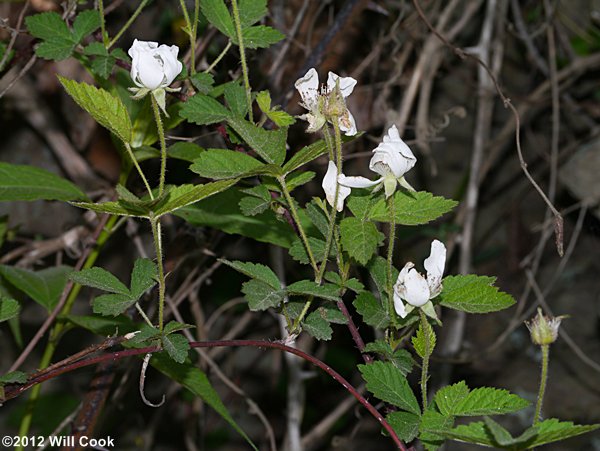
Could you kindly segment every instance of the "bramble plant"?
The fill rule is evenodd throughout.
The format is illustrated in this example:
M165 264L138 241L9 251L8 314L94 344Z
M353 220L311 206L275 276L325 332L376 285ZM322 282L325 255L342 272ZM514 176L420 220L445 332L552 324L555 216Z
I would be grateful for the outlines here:
M121 173L112 201L100 200L65 179L35 167L0 163L0 201L55 200L98 214L94 244L74 267L60 265L37 271L6 265L0 267L5 290L0 299L0 321L9 321L14 333L23 301L29 298L46 308L50 338L35 373L17 371L31 349L0 380L0 397L6 405L30 388L28 407L21 417L19 436L31 435L33 407L39 399L42 382L83 366L138 356L143 358L139 392L145 404L158 407L146 398L144 384L147 365L152 366L208 404L257 450L252 438L238 425L205 373L203 348L241 346L278 349L301 357L322 369L348 390L380 424L385 435L380 443L392 442L398 450L418 445L433 451L449 439L507 450L532 449L594 430L600 425L582 425L543 416L542 403L546 389L550 346L557 338L560 319L549 319L540 311L528 326L533 342L541 347L543 359L539 393L531 426L514 436L493 417L513 414L531 405L529 401L506 390L490 387L471 388L463 381L431 390L429 362L437 345L445 308L472 314L488 314L512 307L516 300L495 286L495 277L453 274L441 229L432 238L429 257L422 255L423 265L406 261L395 245L398 231L425 225L451 212L458 202L426 191L416 191L407 180L420 162L393 124L373 149L368 167L378 178L347 175L344 164L348 142L365 139L347 104L358 80L329 72L325 84L319 83L319 68L312 68L295 82L304 114L294 117L272 102L286 92L253 91L247 59L248 50L267 48L285 38L277 29L261 24L267 13L267 0L195 0L191 11L180 1L189 48L181 53L178 46L135 39L128 49L123 35L149 2L142 1L128 23L111 38L105 24L103 0L97 1L97 9L39 13L25 18L26 29L37 41L34 54L46 60L76 59L94 78L97 86L59 76L60 84L76 104L109 131L121 156ZM265 336L262 340L194 341L189 331L199 324L187 324L174 301L163 249L164 221L171 214L195 227L206 227L257 241L261 246L279 246L302 268L287 275L295 279L287 281L276 266L221 257L216 262L244 275L242 290L248 309L256 315L273 314L282 320L284 333L281 337ZM132 261L129 285L95 262L103 247L123 223L133 219L151 230L154 255ZM367 396L319 358L297 348L297 341L304 333L324 342L332 338L334 323L342 325L335 334L350 334L356 348L356 369L366 384ZM219 56L200 72L197 57L198 24L205 20L228 39ZM64 332L76 328L87 330L101 342L53 365ZM197 135L218 128L227 147L206 149L188 139L167 145L167 132L184 124ZM169 183L166 166L171 159L187 162L189 184ZM238 52L241 72L232 76L218 65L232 48ZM315 141L300 149L287 133L292 127L303 127ZM86 303L80 294L82 286L97 290L87 314L73 306ZM317 176L325 193L307 201L307 186ZM318 176L308 168L319 158L327 160L327 171ZM360 332L372 327L376 340L365 343ZM158 181L148 174L152 162L159 162ZM189 352L192 348L200 352L200 362ZM478 421L464 421L466 417L483 417ZM186 52L185 66L177 57ZM356 313L348 311L350 301Z

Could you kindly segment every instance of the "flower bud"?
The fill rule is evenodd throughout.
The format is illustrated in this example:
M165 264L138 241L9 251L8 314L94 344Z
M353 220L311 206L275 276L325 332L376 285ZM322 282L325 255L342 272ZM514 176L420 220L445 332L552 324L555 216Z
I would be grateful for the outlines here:
M553 318L543 315L541 308L538 308L538 314L530 321L526 321L525 323L530 332L532 342L537 345L542 346L546 346L551 344L556 341L560 324L564 316L561 316Z

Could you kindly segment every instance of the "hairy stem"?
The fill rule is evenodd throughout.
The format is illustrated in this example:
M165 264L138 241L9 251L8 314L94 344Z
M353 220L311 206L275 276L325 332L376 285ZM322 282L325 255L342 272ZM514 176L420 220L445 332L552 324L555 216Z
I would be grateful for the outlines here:
M100 24L102 40L105 47L108 48L109 46L109 38L106 30L104 13L104 9L103 0L98 0L98 10L100 18Z
M541 411L547 383L548 370L549 362L549 345L541 345L542 355L542 366L541 373L539 390L537 398L536 407L533 421L533 425L536 425L541 419Z
M155 199L151 188L134 154L129 143L123 142L127 152L131 159L133 164L141 178L149 194L151 200Z
M164 314L165 292L166 291L164 269L163 264L162 241L160 219L156 218L151 218L150 221L157 261L159 282L159 311L158 313L159 329L162 334L164 324Z
M166 158L167 160L166 144L164 132L164 126L162 121L159 107L157 102L152 93L150 97L155 120L158 132L159 139L160 143L161 157L160 176L159 183L159 189L158 196L159 198L163 195L164 189L166 170Z
M421 323L421 327L423 331L424 342L425 346L422 364L422 367L420 383L422 395L423 407L423 412L425 412L427 408L428 404L427 397L427 386L428 376L429 360L431 352L431 346L429 332L429 325L426 317L424 312L420 308L419 311Z
M246 93L246 98L248 109L249 120L253 122L252 102L251 93L251 89L249 81L248 70L245 53L244 41L243 40L242 28L239 11L237 0L231 0L232 6L232 10L240 54L240 58L242 70L244 85Z
M395 230L396 226L395 221L395 216L394 197L393 195L388 198L388 208L390 216L389 234L388 241L387 266L387 281L388 303L388 314L393 326L397 326L397 319L395 314L394 301L394 282L392 277L393 273L393 256L395 240Z
M111 48L120 38L123 34L132 24L136 19L148 2L150 0L142 0L137 8L132 15L111 41L107 44L107 50Z

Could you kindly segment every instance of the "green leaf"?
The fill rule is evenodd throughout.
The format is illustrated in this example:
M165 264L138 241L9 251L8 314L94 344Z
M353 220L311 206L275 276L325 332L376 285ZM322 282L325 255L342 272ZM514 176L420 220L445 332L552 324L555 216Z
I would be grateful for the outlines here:
M214 83L214 78L211 74L200 72L190 76L190 80L195 89L202 94L208 94L213 87Z
M5 265L0 265L0 274L11 284L16 288L29 296L36 302L50 311L57 305L61 296L72 268L65 266L57 266L48 268L38 271L33 271L21 268Z
M378 231L374 223L366 221L362 221L354 217L348 217L341 220L340 227L341 243L344 250L360 264L365 265L377 251L377 247L381 245L385 237L382 233Z
M31 35L44 41L36 48L36 55L46 59L61 60L69 57L78 41L75 40L71 32L59 14L55 12L46 12L26 17L25 22L28 30Z
M240 22L243 28L250 26L257 22L267 15L267 0L239 0L239 8Z
M397 225L417 225L429 223L450 211L457 205L456 201L443 198L439 196L434 196L430 193L425 191L415 192L396 191L394 195L394 202L395 220ZM374 221L385 222L389 222L389 215L386 201L382 196L369 211L368 218Z
M400 439L405 442L409 442L416 438L419 432L420 416L413 413L398 411L390 413L386 416L386 420L394 430Z
M529 444L529 448L533 448L557 441L562 440L596 430L600 428L600 424L586 425L576 425L570 421L562 422L560 420L552 418L543 421L537 424L538 434L536 438Z
M427 322L425 322L425 330L423 330L423 322L421 322L418 329L416 335L412 339L412 343L417 354L422 358L431 356L436 344L436 336L432 326ZM427 342L429 345L427 348Z
M315 173L311 171L298 171L293 173L289 174L286 180L287 187L290 192L298 187L303 185L311 180L315 177ZM280 171L281 174L281 168Z
M85 315L81 316L77 315L68 315L63 317L77 326L91 331L99 335L108 336L114 335L118 333L122 335L138 329L130 319L123 316L112 318L107 318L102 316L92 315Z
M185 207L177 211L176 215L181 217L191 224L197 226L212 227L230 234L236 234L248 237L258 241L274 244L282 247L289 248L296 237L294 231L287 223L277 220L274 214L270 211L254 216L246 216L240 211L239 202L244 195L238 188L233 188L201 201L190 207Z
M394 366L400 370L403 375L405 376L411 372L415 362L414 361L410 353L404 349L398 349L394 351L391 347L389 343L382 339L367 344L363 350L363 353L366 352L376 353L382 356L386 360L390 361Z
M189 329L191 328L195 328L195 326L188 324L180 323L176 321L170 321L169 323L164 326L163 334L166 335L183 330Z
M285 164L283 168L284 173L287 174L314 160L327 152L327 147L324 140L320 140L304 147L293 155Z
M447 417L433 410L427 410L421 417L421 422L419 426L420 435L420 439L426 449L429 451L437 450L444 442L444 436L439 433L452 427L454 422L453 417Z
M253 49L262 48L266 48L280 41L285 38L285 35L278 30L268 26L259 25L243 29L242 33L245 47Z
M363 321L367 324L377 329L384 329L388 327L390 320L386 310L382 306L379 300L371 293L367 291L361 293L354 299L353 304L359 314L363 317Z
M109 316L115 316L119 315L135 304L137 300L130 294L104 294L95 298L92 303L94 313Z
M145 258L143 259L137 258L134 264L131 276L131 296L137 300L148 290L154 286L157 282L158 272L157 264L151 260Z
M73 23L73 36L74 40L78 43L86 36L90 34L100 27L100 17L98 11L91 9L82 12L78 14Z
M486 427L493 437L495 442L502 447L510 446L516 444L516 440L512 437L511 433L499 424L494 421L488 417L484 417L484 422L486 425ZM535 436L537 433L537 431L532 431Z
M321 312L317 310L310 313L305 319L302 324L303 330L319 340L330 340L332 336L333 331L330 324Z
M270 208L272 201L271 199L265 200L255 197L251 196L247 196L240 199L239 204L240 210L244 215L249 216L254 216L264 212Z
M225 87L224 92L224 96L228 106L231 111L235 114L240 117L245 117L248 111L248 106L246 96L246 92L244 87L238 83L230 83Z
M386 259L380 256L376 256L367 264L367 268L379 292L381 300L388 299L387 286L387 263ZM398 275L398 271L394 266L392 269L392 279L394 283L397 279Z
M449 276L443 279L443 290L438 299L441 305L450 308L470 313L487 313L505 309L513 305L516 301L508 294L503 292L499 292L497 287L492 286L496 279L493 277L470 275L460 275L456 276Z
M163 336L162 341L163 347L167 352L170 357L177 363L183 363L187 357L190 346L188 341L184 335L178 334L171 334L169 335Z
M201 3L201 8L202 12L209 22L213 25L220 31L231 39L235 39L236 33L234 23L228 9L223 0L203 0Z
M24 165L17 165L0 162L0 201L19 201L52 200L69 201L74 200L87 199L86 195L75 185L68 181L54 174L40 168Z
M164 201L161 201L154 210L155 217L159 217L177 210L181 208L192 204L226 190L237 183L237 179L212 182L202 185L182 185L172 188L169 192Z
M185 103L179 114L183 118L198 125L206 125L221 122L230 117L231 116L231 112L215 99L209 96L201 94L197 94L188 99Z
M252 279L243 283L241 291L245 294L250 310L255 311L265 310L272 307L276 307L283 302L285 295L285 291L281 289L275 289L268 284L258 279Z
M129 115L125 106L119 97L114 96L106 90L84 83L81 83L58 76L59 80L67 92L79 106L85 110L101 125L109 130L125 143L130 143L132 138L132 127Z
M302 241L297 237L293 242L289 250L289 255L295 260L303 264L309 264L310 262L306 249ZM325 242L320 239L312 237L308 237L308 242L314 257L317 263L322 262L325 257ZM333 246L332 251L333 253Z
M460 404L469 394L470 390L464 381L459 382L439 389L435 395L435 402L440 412L441 413L446 416L456 416L457 408Z
M78 272L72 272L69 277L73 281L81 285L87 286L109 292L128 296L131 294L129 289L117 278L112 274L104 269L99 267L94 267L82 270Z
M460 416L499 415L517 411L527 407L530 403L526 400L505 390L488 387L483 387L472 390L461 402L453 407L453 415Z
M149 213L149 209L140 205L135 205L119 201L117 202L89 203L90 202L71 202L72 205L81 208L90 210L95 212L121 216L134 217L148 218Z
M302 280L293 283L287 287L287 291L290 295L311 296L318 297L327 300L336 301L340 300L340 296L338 287L332 284L319 285L315 282L310 280Z
M108 78L117 59L113 55L109 54L107 50L103 44L99 42L93 42L84 48L84 54L95 57L92 62L91 65L92 72L103 78Z
M285 158L286 149L287 129L283 128L278 130L266 130L251 123L242 118L229 116L226 121L252 149L262 158L267 162L277 165L281 165Z
M367 220L370 212L373 207L381 196L379 195L374 195L369 192L365 190L354 190L348 198L347 201L347 205L350 210L354 216L362 220Z
M255 175L254 171L265 165L254 158L244 153L225 149L208 149L198 156L190 167L190 170L204 177L215 179L224 179L241 177L248 173Z
M14 299L10 298L0 295L0 322L6 321L18 315L20 310L20 304Z
M251 278L260 280L276 290L281 290L281 284L277 275L268 267L264 265L249 262L235 261L230 261L223 259L219 259L219 261L241 273Z
M229 412L221 400L218 394L212 386L205 373L196 366L188 362L178 363L168 356L159 354L155 354L150 360L150 364L171 379L179 383L201 399L218 413L251 445L254 450L258 451L258 449L243 431L231 416Z
M0 385L12 383L23 384L27 382L27 374L21 371L13 371L8 373L7 373L0 377Z
M266 113L268 118L279 127L288 127L296 122L295 118L286 112L278 110L272 110Z
M357 365L360 371L367 384L366 388L378 398L394 405L401 409L415 414L420 416L420 408L417 400L405 377L392 363L386 362L375 361L367 365Z

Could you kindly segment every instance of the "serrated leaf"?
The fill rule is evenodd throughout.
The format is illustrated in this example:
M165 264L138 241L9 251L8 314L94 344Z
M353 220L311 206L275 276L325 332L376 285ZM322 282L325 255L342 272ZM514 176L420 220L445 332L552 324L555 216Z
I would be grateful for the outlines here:
M281 289L275 289L268 284L258 279L252 279L243 283L241 291L245 294L250 310L255 311L265 310L272 307L276 307L283 302L285 295L285 291Z
M394 201L395 221L397 225L417 225L426 224L438 218L444 214L450 211L457 205L456 201L444 198L440 196L434 196L430 193L425 191L415 192L396 191L394 195ZM368 215L369 220L383 222L389 222L389 215L386 201L382 196L371 208Z
M439 389L435 395L435 402L440 412L441 413L446 416L455 416L457 411L457 406L466 398L470 391L469 388L463 380L459 382Z
M224 121L226 119L231 116L231 112L215 99L209 96L201 94L196 94L186 101L179 114L183 118L198 125L207 125Z
M257 279L265 283L275 290L281 290L281 283L277 275L268 267L262 264L238 261L230 261L223 259L219 259L219 261L245 275L254 279Z
M287 174L314 160L327 152L327 146L324 140L320 140L304 147L293 155L286 163L283 167L284 173Z
M296 238L290 247L289 254L293 259L303 264L308 264L310 263L306 248L300 238ZM323 261L325 257L325 241L314 237L308 237L308 242L316 262L319 263ZM334 254L335 251L332 245L330 256Z
M140 326L138 331L136 331L135 336L126 342L126 347L131 347L138 348L153 345L158 345L158 342L161 336L160 330L156 327L144 323Z
M353 304L359 314L363 317L363 321L367 324L377 329L384 329L388 327L390 320L386 310L382 307L380 301L371 293L366 291L361 293L354 299Z
M354 216L362 220L366 220L367 219L372 208L382 196L378 195L374 195L363 190L354 190L348 198L346 203L348 207Z
M163 330L163 334L166 335L172 334L172 333L192 328L195 328L195 326L188 324L180 323L176 321L171 321L165 325Z
M438 299L441 305L450 308L470 313L485 313L497 311L508 308L517 302L508 294L497 290L499 288L492 286L496 279L495 277L468 275L459 275L457 276L449 276L443 279L443 290Z
M73 23L73 36L74 40L78 43L85 37L100 27L100 17L98 11L91 9L82 12L78 14Z
M114 215L130 217L136 217L147 218L150 210L142 206L138 206L122 202L105 202L101 203L79 202L70 202L73 206L97 212L98 213L104 213Z
M113 95L106 90L89 85L85 83L80 83L58 76L59 80L67 92L77 104L89 113L98 123L112 132L125 143L130 143L132 138L132 127L130 118L127 110L120 98Z
M447 417L433 410L427 410L421 417L421 422L419 426L420 435L420 439L426 450L430 451L437 450L444 442L444 436L440 434L441 431L445 431L453 426L454 421L452 417Z
M188 341L184 335L178 334L172 334L163 336L162 340L163 348L174 361L178 363L183 363L187 357L190 346Z
M237 179L223 180L209 183L202 185L181 185L172 188L164 200L159 203L154 210L154 214L157 218L166 214L171 213L181 208L192 204L226 190L237 183Z
M250 196L246 196L240 200L239 205L241 211L244 215L249 216L254 216L258 214L262 213L269 209L272 201L270 200L264 200L256 197Z
M210 74L202 72L190 75L190 80L195 89L202 94L208 94L212 88L214 84L214 77Z
M70 39L65 39L57 37L49 41L45 41L39 44L35 49L35 53L38 57L50 60L60 61L70 57L76 44Z
M261 91L256 94L256 99L255 99L261 111L266 114L267 113L271 111L271 99L270 92L267 90L263 90L265 91Z
M136 303L137 299L133 298L131 294L115 294L111 293L98 296L92 301L93 313L109 316L109 315L116 316L124 312Z
M198 156L190 167L190 170L204 177L215 179L224 179L242 177L246 174L252 172L265 165L254 158L244 153L226 149L208 149Z
M538 429L538 434L531 444L529 444L529 448L533 448L557 441L562 440L596 430L600 428L600 424L586 425L576 425L569 421L561 422L560 420L552 418L553 419L548 419L536 424L536 428Z
M239 8L240 22L243 27L247 27L257 22L263 18L267 13L267 0L239 0Z
M387 287L387 263L386 259L380 256L376 256L370 260L366 266L378 290L381 299L383 300L388 298ZM392 281L395 282L398 276L398 270L394 267L392 267Z
M422 358L431 356L436 344L436 336L432 326L427 322L421 322L418 329L416 335L412 339L412 343L417 354ZM422 325L425 324L425 327Z
M84 54L96 57L92 61L91 66L92 72L103 78L108 78L117 59L111 54L110 55L104 45L99 42L93 42L84 48Z
M201 8L202 12L209 22L213 25L220 31L231 39L233 40L236 35L235 28L233 20L225 3L223 0L203 0L201 3Z
M17 165L0 162L0 201L23 201L46 200L55 200L68 201L82 199L88 198L76 185L52 173L37 167L25 165Z
M168 355L154 354L150 360L150 364L171 379L179 383L184 387L200 398L217 412L224 419L251 445L254 450L258 451L258 449L235 421L211 384L205 373L196 366L188 362L180 363L175 362Z
M241 117L245 117L248 111L248 108L246 96L246 92L244 87L238 83L230 83L225 87L224 92L224 96L228 106L231 111L235 114Z
M336 301L340 299L339 290L337 286L330 284L319 285L315 282L310 280L302 280L293 283L286 288L289 295L312 296L321 298L327 300Z
M291 174L289 174L286 180L287 187L290 192L298 187L303 185L309 182L315 177L315 173L311 171L298 171Z
M346 217L340 223L340 229L341 243L344 250L361 265L365 265L377 251L377 247L382 244L385 237L372 222L363 221L354 217Z
M20 304L14 299L10 298L0 295L0 322L3 322L15 317L19 314L20 308Z
M226 121L252 149L262 158L267 162L277 165L281 165L285 158L286 149L287 129L283 128L278 130L266 130L251 123L242 118L229 116Z
M280 41L285 38L285 35L278 30L268 26L260 25L258 26L252 26L242 30L242 34L245 47L253 49L262 48L266 48ZM235 43L238 40L233 39Z
M405 442L409 442L416 438L419 432L420 416L413 413L400 411L396 412L392 412L386 416L386 420L394 430L400 439Z
M21 371L13 371L0 376L0 385L12 383L23 384L27 382L27 374Z
M386 362L375 361L367 365L358 365L359 370L367 384L366 387L374 396L399 408L420 416L420 408L417 400L405 377L393 364Z
M484 422L488 431L490 432L495 442L502 447L512 447L511 445L515 444L515 440L510 433L503 427L488 417L484 417ZM534 431L534 435L538 432Z
M98 267L91 267L93 268L84 269L78 272L73 272L69 275L69 279L81 285L87 286L109 292L128 296L131 294L128 288L117 278L113 274L102 268Z
M267 113L267 117L274 123L279 127L288 127L296 122L295 118L286 112L279 110L272 110Z
M19 290L23 292L36 302L50 311L58 304L60 298L72 269L67 266L57 266L48 268L38 271L33 271L21 268L5 265L0 265L0 274L12 285Z
M69 57L78 41L75 40L71 32L59 14L52 11L26 17L25 22L29 32L32 36L44 40L36 49L36 54L41 57L46 59L61 60Z
M326 341L331 339L333 331L329 323L319 311L313 311L307 316L303 322L302 326L303 330L319 340L324 340Z
M137 258L134 264L131 277L131 294L133 298L138 299L148 290L154 286L157 283L158 271L156 263L151 260Z
M414 361L410 353L404 349L398 349L394 351L386 341L382 340L377 340L374 342L368 343L363 350L363 352L367 352L376 353L382 356L386 360L390 361L394 366L400 370L403 375L405 376L411 372L414 364Z
M454 408L455 416L499 415L517 411L526 407L531 403L517 395L511 393L506 390L489 387L481 387L473 390Z

